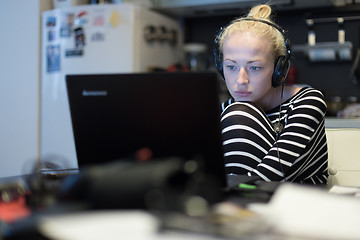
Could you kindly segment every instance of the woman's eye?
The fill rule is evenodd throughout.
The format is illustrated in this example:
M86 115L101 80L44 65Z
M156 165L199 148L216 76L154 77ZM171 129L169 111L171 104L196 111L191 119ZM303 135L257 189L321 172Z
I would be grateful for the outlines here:
M260 69L260 67L256 66L252 66L249 68L253 71L256 71Z
M230 70L235 70L237 68L235 66L231 65L227 65L226 68L228 68Z

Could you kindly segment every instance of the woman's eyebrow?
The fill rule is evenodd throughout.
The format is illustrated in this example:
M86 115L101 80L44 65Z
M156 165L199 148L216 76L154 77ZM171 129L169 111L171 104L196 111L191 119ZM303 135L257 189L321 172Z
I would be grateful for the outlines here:
M254 59L256 60L250 60L246 62L248 63L260 62L264 62L260 59Z
M236 63L236 61L228 58L225 58L224 61L230 61Z

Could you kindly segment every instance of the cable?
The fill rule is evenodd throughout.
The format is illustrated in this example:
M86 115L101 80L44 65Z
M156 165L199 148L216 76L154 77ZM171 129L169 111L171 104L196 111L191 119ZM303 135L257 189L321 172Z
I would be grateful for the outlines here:
M281 87L280 104L279 109L279 113L278 122L274 124L274 129L276 136L275 141L277 153L279 165L282 173L283 175L283 180L286 181L284 170L282 165L280 155L278 142L280 135L281 130L282 132L283 126L281 123L281 119L282 101L283 98L284 82Z

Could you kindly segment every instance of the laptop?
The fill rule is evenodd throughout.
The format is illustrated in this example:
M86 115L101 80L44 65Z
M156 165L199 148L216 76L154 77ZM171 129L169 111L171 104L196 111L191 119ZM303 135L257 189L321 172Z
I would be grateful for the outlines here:
M220 124L219 81L216 73L208 72L179 72L173 73L162 72L158 73L98 74L66 75L66 82L77 157L80 172L83 167L108 163L109 162L133 159L140 153L140 157L149 155L149 159L160 159L174 156L186 159L203 159L205 171L215 177L222 185L226 187L226 178L224 166Z

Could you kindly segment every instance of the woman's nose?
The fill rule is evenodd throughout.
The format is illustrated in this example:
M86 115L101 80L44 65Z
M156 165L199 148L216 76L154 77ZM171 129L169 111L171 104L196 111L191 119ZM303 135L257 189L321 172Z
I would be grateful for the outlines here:
M240 70L238 74L238 77L237 82L240 84L247 84L249 82L248 77L248 76L247 72L245 68L240 68Z

